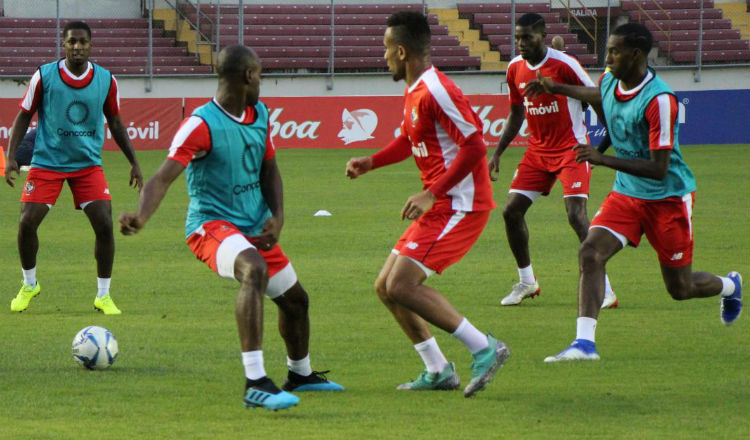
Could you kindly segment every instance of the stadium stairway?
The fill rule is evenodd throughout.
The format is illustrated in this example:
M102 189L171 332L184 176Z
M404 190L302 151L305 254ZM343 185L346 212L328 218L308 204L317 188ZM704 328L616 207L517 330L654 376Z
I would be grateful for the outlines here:
M748 5L743 2L733 2L731 3L717 3L716 7L722 10L724 17L731 20L732 28L739 30L741 39L746 40L750 40L750 11L748 11Z
M468 48L470 55L479 57L481 61L480 70L505 70L508 63L500 60L500 52L491 49L488 41L480 39L480 34L478 30L471 28L470 20L459 17L459 10L454 8L452 9L430 9L429 13L437 15L440 24L447 27L450 35L457 37L460 44Z

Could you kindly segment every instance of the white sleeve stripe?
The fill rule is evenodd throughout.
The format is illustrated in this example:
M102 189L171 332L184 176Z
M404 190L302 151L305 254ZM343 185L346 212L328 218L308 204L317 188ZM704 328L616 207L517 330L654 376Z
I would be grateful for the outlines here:
M579 62L574 59L570 56L560 53L560 56L557 56L557 51L552 53L557 60L561 61L571 68L576 75L585 87L595 87L594 83L586 72L582 67Z
M37 87L41 79L40 71L37 69L31 79L25 95L21 105L24 110L29 111L31 110L33 102Z
M466 120L455 105L444 87L435 73L432 71L424 76L424 82L440 107L457 127L464 137L468 137L477 131L477 127Z
M193 131L197 128L203 123L202 119L196 116L190 116L186 122L180 127L174 136L171 145L170 145L168 157L173 157L179 149L184 143Z
M111 78L112 82L116 88L116 102L118 110L119 110L120 106L120 99L119 86L114 76L111 76Z
M671 146L672 123L670 102L668 94L662 94L657 96L659 115L660 132L659 137L658 146Z

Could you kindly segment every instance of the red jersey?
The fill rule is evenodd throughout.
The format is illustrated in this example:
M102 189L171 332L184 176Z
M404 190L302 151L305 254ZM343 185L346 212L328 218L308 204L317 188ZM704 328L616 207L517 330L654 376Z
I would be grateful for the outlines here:
M595 87L596 86L575 58L548 47L547 52L543 60L536 66L531 65L520 56L514 58L510 63L507 70L507 81L509 88L511 106L523 105L529 132L529 150L541 155L559 155L580 143L589 143L587 132L583 117L583 109L580 101L562 95L542 94L533 99L523 96L523 92L527 83L537 78L537 70L544 76L549 77L553 82L579 86Z
M411 145L412 154L420 171L424 190L430 188L451 166L456 157L461 146L470 136L483 133L482 122L472 109L469 102L458 87L446 76L434 67L430 67L406 90L404 102L404 119L401 126L401 133L407 137ZM451 188L435 202L434 209L450 209L462 211L480 211L492 209L494 205L485 154L481 159L465 178Z

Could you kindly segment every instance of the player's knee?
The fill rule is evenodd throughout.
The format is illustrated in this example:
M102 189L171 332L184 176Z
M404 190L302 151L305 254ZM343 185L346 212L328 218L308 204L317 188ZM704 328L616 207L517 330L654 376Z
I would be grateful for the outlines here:
M403 303L405 298L412 292L412 285L397 277L389 277L386 283L386 295L388 300L393 301L399 303Z
M581 270L596 268L604 265L605 261L599 251L593 246L585 241L581 245L579 252L579 263Z
M309 297L306 291L298 283L296 286L291 288L282 295L274 299L278 306L283 309L293 319L298 319L303 317L308 313L309 305Z
M386 286L386 281L384 277L379 277L375 280L374 287L374 288L378 296L381 300L387 300L388 298Z
M235 265L235 276L241 284L252 284L259 290L260 286L267 284L268 278L268 274L267 267L264 261L238 260Z
M568 220L570 225L573 229L577 231L582 229L585 230L589 227L589 222L585 212L576 211L568 213Z
M506 223L510 222L514 223L518 222L524 218L524 212L515 206L511 204L506 204L503 209L503 217Z

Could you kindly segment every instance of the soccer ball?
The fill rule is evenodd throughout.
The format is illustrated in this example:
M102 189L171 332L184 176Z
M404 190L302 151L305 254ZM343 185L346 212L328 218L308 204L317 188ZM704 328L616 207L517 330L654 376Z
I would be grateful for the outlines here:
M114 362L118 354L118 344L113 334L105 328L97 326L89 326L79 331L75 336L72 342L72 353L74 360L87 369L96 370L106 369Z

